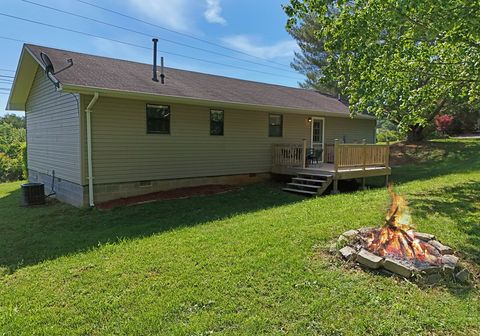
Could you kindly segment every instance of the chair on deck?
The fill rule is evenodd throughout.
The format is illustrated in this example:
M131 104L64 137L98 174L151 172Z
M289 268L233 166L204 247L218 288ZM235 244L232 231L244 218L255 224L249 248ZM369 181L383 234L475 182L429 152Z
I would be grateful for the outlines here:
M306 161L307 165L310 164L316 163L317 164L319 163L319 159L321 158L323 150L322 149L308 148L307 147L306 156Z

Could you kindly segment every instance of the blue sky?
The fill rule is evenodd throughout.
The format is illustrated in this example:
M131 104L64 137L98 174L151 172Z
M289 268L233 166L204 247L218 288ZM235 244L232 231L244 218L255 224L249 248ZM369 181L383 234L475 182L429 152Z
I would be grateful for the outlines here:
M281 7L288 0L124 0L120 1L104 0L10 0L1 2L0 13L37 21L127 42L146 47L151 47L151 37L159 37L159 55L165 56L167 66L245 79L297 87L303 77L292 70L289 66L297 46L285 30L286 17ZM0 43L2 52L0 59L0 88L9 88L11 79L4 76L13 76L17 65L21 49L23 43L4 39L6 37L41 45L136 61L150 63L152 58L151 51L144 49L43 26L0 15ZM205 40L251 55L247 55L208 44L87 5L81 1L87 2L148 21L163 27ZM30 2L37 3L142 32L147 36L111 27L34 5ZM239 60L190 48L161 40L161 38L241 59ZM0 115L4 114L8 95L6 90L0 90ZM162 51L169 52L229 65L225 66L162 53ZM235 66L257 71L255 72L234 68ZM247 63L245 60L260 64Z

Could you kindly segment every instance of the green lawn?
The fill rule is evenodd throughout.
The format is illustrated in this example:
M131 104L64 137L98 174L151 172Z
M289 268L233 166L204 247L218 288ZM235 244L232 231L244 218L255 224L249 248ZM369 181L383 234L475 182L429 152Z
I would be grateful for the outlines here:
M396 278L376 275L348 267L327 252L331 241L348 229L381 224L388 198L385 188L311 199L306 199L281 192L281 185L272 183L247 187L227 194L154 203L106 211L79 209L60 204L31 208L19 208L19 183L0 184L0 265L3 270L0 280L0 335L207 335L211 334L372 335L480 335L480 292L478 279L480 261L480 142L472 140L433 142L419 155L421 163L394 169L393 180L410 201L418 230L433 233L456 250L477 278L470 284L447 283L434 287L425 287Z

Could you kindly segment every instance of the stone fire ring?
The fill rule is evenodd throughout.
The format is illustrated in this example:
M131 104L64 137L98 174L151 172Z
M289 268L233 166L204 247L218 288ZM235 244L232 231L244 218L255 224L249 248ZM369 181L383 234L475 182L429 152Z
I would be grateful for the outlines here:
M342 234L339 238L336 245L336 249L345 260L355 262L368 269L377 270L384 270L408 279L422 279L429 283L434 283L444 279L455 279L461 282L467 282L470 277L468 270L460 265L458 257L454 256L451 248L442 244L431 234L416 232L414 234L415 238L427 242L439 251L442 256L440 265L418 265L407 260L400 260L388 256L384 257L374 254L364 248L363 239L362 234L376 229L369 227L356 230L350 230Z

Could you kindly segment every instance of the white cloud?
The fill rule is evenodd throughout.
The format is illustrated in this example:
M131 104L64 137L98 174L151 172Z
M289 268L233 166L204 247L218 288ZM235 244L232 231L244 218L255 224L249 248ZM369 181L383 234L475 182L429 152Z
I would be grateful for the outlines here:
M204 16L207 21L211 23L217 23L223 25L227 23L225 19L221 16L221 13L222 9L220 5L220 0L206 0L207 6L207 8L204 13Z
M259 57L263 58L268 59L287 57L293 57L295 51L298 50L298 44L293 40L289 40L281 41L271 45L263 45L254 40L250 37L245 35L237 35L228 37L222 39L228 46L240 51Z
M191 1L187 0L129 0L131 6L137 11L150 18L155 20L155 22L162 26L167 26L173 29L185 31L189 31L193 29L189 17L189 13L191 9Z

